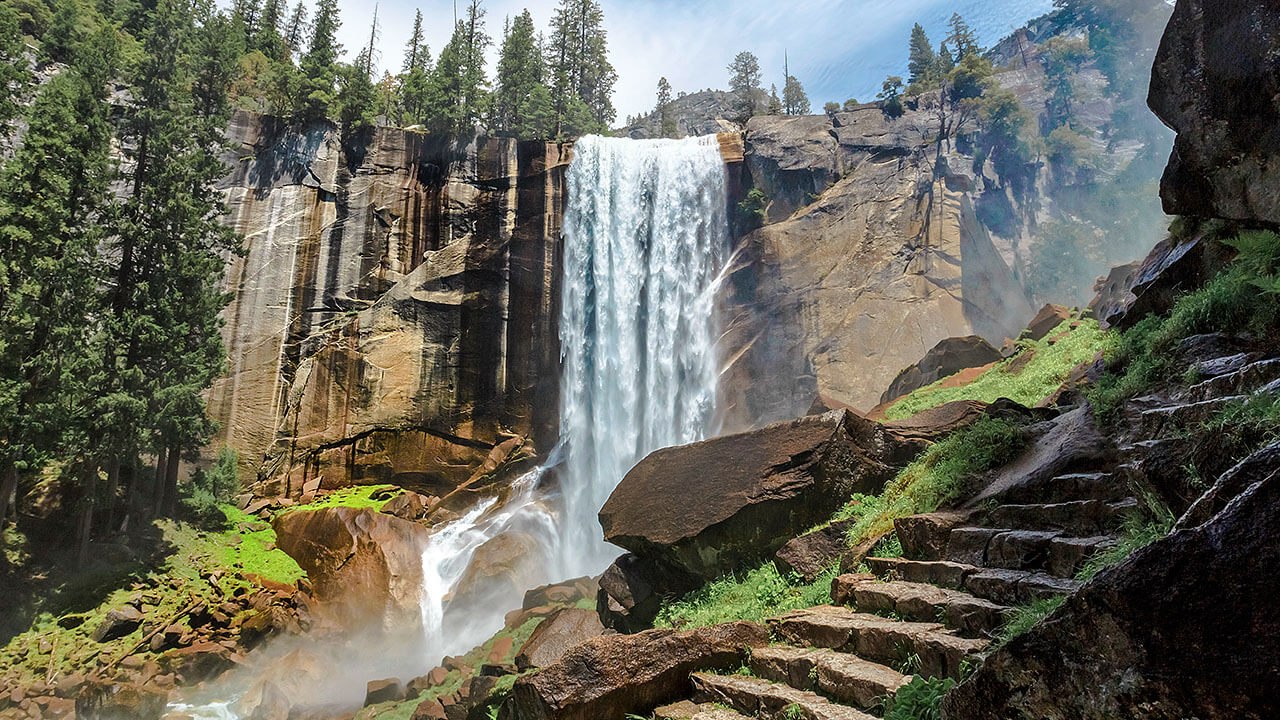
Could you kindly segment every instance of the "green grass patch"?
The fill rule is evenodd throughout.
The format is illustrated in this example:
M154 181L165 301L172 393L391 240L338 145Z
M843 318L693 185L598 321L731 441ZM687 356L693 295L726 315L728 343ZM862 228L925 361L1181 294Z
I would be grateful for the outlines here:
M105 643L96 643L90 637L108 612L140 598L148 622L167 621L194 600L210 601L218 597L206 577L216 572L218 588L223 596L252 585L245 576L252 573L280 583L291 583L306 575L286 553L274 548L275 534L270 527L233 507L219 506L226 521L215 529L169 520L156 521L155 525L170 550L163 562L154 570L120 574L109 569L98 575L77 576L78 587L61 589L56 608L39 614L29 630L13 637L0 652L0 667L14 667L25 684L67 674L92 665L100 659L115 661L140 640L149 623L127 636ZM95 597L95 604L83 610L79 597Z
M886 702L884 720L939 720L942 700L946 693L957 684L952 678L925 678L917 675L906 685L902 687Z
M1019 362L1018 356L1003 361L968 384L957 387L943 387L944 379L904 396L885 411L888 420L904 419L924 410L957 400L973 400L993 402L1001 398L1008 398L1027 406L1034 406L1057 391L1073 369L1082 363L1092 360L1104 347L1105 337L1096 320L1065 321L1043 339L1035 342L1024 341L1024 352L1034 352L1033 356L1019 372L1014 372ZM1072 321L1078 323L1078 327L1071 328ZM1054 337L1060 338L1050 344Z
M346 507L358 509L368 508L380 511L390 499L403 492L403 489L393 485L371 485L342 488L326 495L309 504L296 506L285 511L290 512L297 510L311 511L339 507Z
M932 512L972 490L972 480L980 473L996 468L1013 459L1023 448L1025 443L1021 429L1017 424L1006 420L985 418L970 426L957 431L929 448L888 484L879 496L856 495L837 515L835 519L858 518L847 534L850 544L856 544L876 535L892 532L894 519L916 514Z
M1055 596L1013 608L1012 613L997 635L995 642L996 647L1002 646L1014 638L1025 633L1062 605L1065 600L1065 596Z
M659 627L687 628L707 626L739 620L762 622L766 619L792 610L810 607L830 602L830 585L838 571L834 566L822 573L810 584L795 575L783 576L770 561L758 567L739 574L722 577L678 599L663 605L654 624Z

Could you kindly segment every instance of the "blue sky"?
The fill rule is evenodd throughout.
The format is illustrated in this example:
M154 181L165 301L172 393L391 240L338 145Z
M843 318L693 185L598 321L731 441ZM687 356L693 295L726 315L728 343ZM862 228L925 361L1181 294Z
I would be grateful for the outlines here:
M784 50L790 58L791 72L803 82L817 110L826 100L872 99L887 74L905 74L908 35L913 22L922 22L936 42L944 36L944 25L954 11L965 16L989 45L1029 19L1051 10L1052 0L628 0L602 0L609 34L611 60L619 74L615 100L620 119L652 109L658 79L666 75L677 92L727 86L727 64L739 50L751 50L761 58L765 88L771 83L782 85ZM398 70L416 9L422 9L433 56L447 40L453 17L453 0L387 0L378 3L382 66ZM363 0L339 0L343 23L340 34L349 59L367 43L374 3ZM490 34L499 39L504 17L530 9L540 29L548 25L556 0L485 0Z

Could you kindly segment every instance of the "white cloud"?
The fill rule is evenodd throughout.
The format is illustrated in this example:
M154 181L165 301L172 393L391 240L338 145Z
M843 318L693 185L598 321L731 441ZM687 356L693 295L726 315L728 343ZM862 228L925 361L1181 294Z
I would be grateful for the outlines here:
M913 22L923 23L937 42L942 38L946 21L954 11L966 17L986 43L992 43L1031 18L1051 9L1050 0L625 0L602 0L610 43L610 56L619 76L615 99L620 119L651 109L659 77L666 76L678 92L727 86L727 64L739 50L750 50L760 56L766 84L782 84L784 51L790 58L791 72L804 83L817 109L826 100L871 99L886 75L905 73L907 39ZM409 36L416 7L422 10L433 55L448 39L453 23L453 0L392 0L378 4L381 64L393 71L401 65L403 48ZM556 2L552 0L487 0L488 28L495 41L494 58L504 19L529 8L540 28L547 28ZM343 24L339 35L349 58L367 43L374 3L363 0L340 0ZM467 0L458 0L460 14Z

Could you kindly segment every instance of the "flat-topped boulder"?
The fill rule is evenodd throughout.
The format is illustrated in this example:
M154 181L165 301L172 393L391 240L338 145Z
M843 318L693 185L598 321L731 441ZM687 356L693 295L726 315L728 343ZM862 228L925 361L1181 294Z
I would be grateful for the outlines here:
M828 519L852 492L874 493L929 444L917 427L908 434L844 411L837 411L687 445L659 450L646 457L627 474L599 513L606 540L677 574L708 580L736 568L744 561L770 554L806 529Z

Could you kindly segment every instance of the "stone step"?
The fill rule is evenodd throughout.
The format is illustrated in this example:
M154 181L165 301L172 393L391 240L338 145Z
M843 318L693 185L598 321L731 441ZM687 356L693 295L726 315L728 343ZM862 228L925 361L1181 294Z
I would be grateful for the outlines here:
M1067 578L1074 577L1081 564L1094 554L1115 543L1115 536L1108 534L1077 535L1053 530L1021 530L998 528L958 528L953 531L946 558L949 562L981 568L1044 571L1056 576Z
M1052 576L1047 573L1005 569L987 569L965 564L946 561L917 561L892 558L867 558L866 562L874 573L883 578L931 584L946 588L963 590L1002 605L1017 605L1073 592L1082 584L1077 580Z
M834 580L832 586L833 604L850 606L861 612L883 613L892 612L906 619L920 621L937 621L966 635L990 636L1004 624L1009 608L963 591L945 588L930 584L899 581L883 582L865 575L841 575Z
M1126 497L1131 493L1122 479L1108 472L1074 473L1031 480L1014 485L994 496L998 502L1014 504L1027 503L1054 503L1084 500L1116 501Z
M863 659L857 656L828 649L813 649L782 645L753 649L748 665L755 676L771 681L783 683L800 690L817 690L838 701L864 709L875 708L909 681L910 677L886 666Z
M1233 402L1242 402L1248 399L1250 395L1231 395L1210 398L1196 402L1161 406L1142 411L1139 417L1138 432L1147 437L1156 437L1164 433L1170 434L1181 433L1183 429L1191 425L1205 421L1226 405Z
M719 707L713 703L695 703L689 700L686 700L656 708L653 714L654 720L747 720L747 717L729 709Z
M1048 557L1046 561L1046 569L1050 575L1062 578L1073 578L1093 556L1119 543L1119 537L1114 535L1100 535L1091 537L1057 537L1050 542Z
M1054 530L1073 533L1079 536L1101 535L1119 529L1127 516L1137 509L1137 501L1133 498L1125 498L1118 501L1082 500L1044 504L1010 504L998 506L988 514L987 522L990 526L1018 530Z
M1190 387L1185 395L1191 402L1199 402L1218 397L1251 394L1262 389L1280 377L1280 358L1270 358L1247 364L1238 370L1210 378Z
M718 675L707 673L694 673L691 677L694 688L694 700L700 702L712 702L726 705L739 713L765 720L852 720L874 720L872 716L851 707L834 703L817 693L797 689L787 685L753 677L738 675Z
M908 662L918 658L918 672L927 677L945 676L959 678L962 662L968 655L985 649L990 642L984 639L964 638L948 630L942 623L898 621L867 613L861 613L842 607L825 605L790 612L767 621L775 637L797 646L831 649L855 654L866 660L903 669Z

